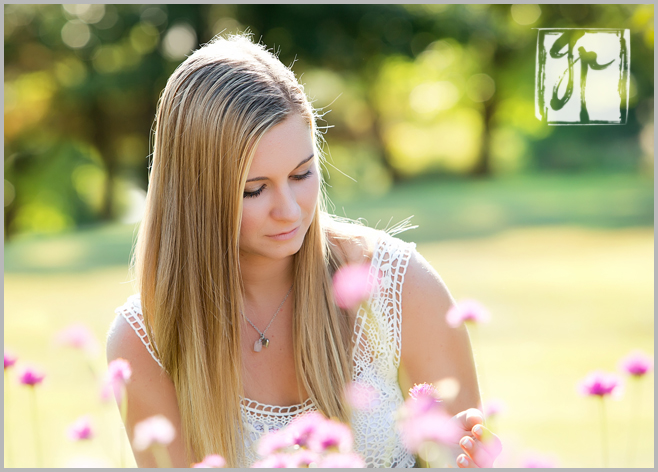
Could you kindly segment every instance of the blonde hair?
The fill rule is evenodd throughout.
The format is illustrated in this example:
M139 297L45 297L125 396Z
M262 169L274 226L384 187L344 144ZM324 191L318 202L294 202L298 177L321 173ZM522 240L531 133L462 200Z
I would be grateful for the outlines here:
M196 461L211 453L221 454L232 467L242 463L244 446L240 406L243 390L241 375L241 318L243 288L238 253L244 187L255 149L264 134L291 114L299 113L306 118L315 138L316 154L321 157L315 111L293 73L262 45L253 43L247 35L219 37L197 50L177 68L168 81L158 104L151 171L146 209L135 249L134 265L147 333L159 358L175 385L185 441L191 458ZM349 423L350 412L342 397L345 384L351 380L351 328L348 316L334 305L331 288L332 273L345 262L345 255L328 240L332 217L327 218L324 189L300 251L294 255L293 348L299 385L304 387L320 412Z

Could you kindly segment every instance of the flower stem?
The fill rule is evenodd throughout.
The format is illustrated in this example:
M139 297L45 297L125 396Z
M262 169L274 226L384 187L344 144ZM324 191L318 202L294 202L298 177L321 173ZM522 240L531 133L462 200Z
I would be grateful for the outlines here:
M601 423L602 443L602 451L603 467L608 469L609 465L608 458L607 435L607 427L605 405L605 401L603 396L600 396Z
M33 420L33 424L35 444L35 456L37 464L37 467L42 468L43 466L42 457L42 448L40 439L38 418L37 403L36 390L34 386L30 386L32 399Z
M158 468L173 468L171 461L168 451L166 447L160 444L152 444L151 450L153 454Z
M627 463L627 467L633 467L636 449L635 432L639 424L640 415L641 409L640 410L641 393L640 380L633 375L631 379L634 400L631 401L631 409L629 431L629 439Z
M12 434L8 434L5 430L5 435L6 447L5 449L6 467L9 468L13 467L13 457L11 440ZM8 372L5 368L5 392L4 399L5 411L8 412L12 409L8 408L9 404L9 394L10 384L8 381ZM5 427L7 430L8 419L9 418L5 417Z
M127 416L127 407L128 409L126 390L125 386L121 386L121 394L120 411L121 419L124 425L126 424ZM120 428L119 443L119 460L120 468L125 468L124 445L124 431Z

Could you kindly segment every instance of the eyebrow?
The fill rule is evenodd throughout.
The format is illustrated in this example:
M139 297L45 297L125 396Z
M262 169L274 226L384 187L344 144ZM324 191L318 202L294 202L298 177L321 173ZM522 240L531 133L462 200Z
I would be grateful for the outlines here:
M300 167L304 164L311 160L314 156L314 153L307 158L303 159L293 170L295 170ZM265 177L254 177L256 178L247 179L246 182L249 182L261 180L266 180L269 178Z

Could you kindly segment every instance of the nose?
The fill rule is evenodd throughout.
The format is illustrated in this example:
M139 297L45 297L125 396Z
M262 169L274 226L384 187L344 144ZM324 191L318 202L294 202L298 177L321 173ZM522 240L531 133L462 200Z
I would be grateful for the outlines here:
M274 219L286 222L298 222L301 218L301 209L297 201L295 193L290 186L286 186L286 187L277 192L272 210L271 211L271 215Z

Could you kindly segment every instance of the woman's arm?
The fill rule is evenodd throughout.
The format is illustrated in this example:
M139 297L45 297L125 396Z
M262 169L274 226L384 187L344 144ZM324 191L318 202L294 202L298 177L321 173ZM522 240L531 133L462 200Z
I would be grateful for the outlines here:
M445 405L449 413L453 415L470 408L478 408L480 403L480 395L469 337L465 327L453 328L446 323L446 314L454 302L445 284L433 267L416 251L412 251L408 265L402 290L401 353L401 365L404 378L400 380L410 385L401 385L403 392L416 383L432 383L448 378L454 378L459 384L459 392L454 399L445 399Z
M149 417L160 414L170 420L176 430L176 436L172 443L167 447L173 467L189 467L191 462L186 453L181 431L181 423L174 384L168 376L152 357L134 330L122 316L117 316L110 330L107 341L107 358L108 362L118 358L126 359L130 363L132 371L132 376L126 388L128 405L125 423L127 434L132 446L134 426L141 421ZM151 452L147 451L137 451L132 448L138 467L157 467L155 460Z

